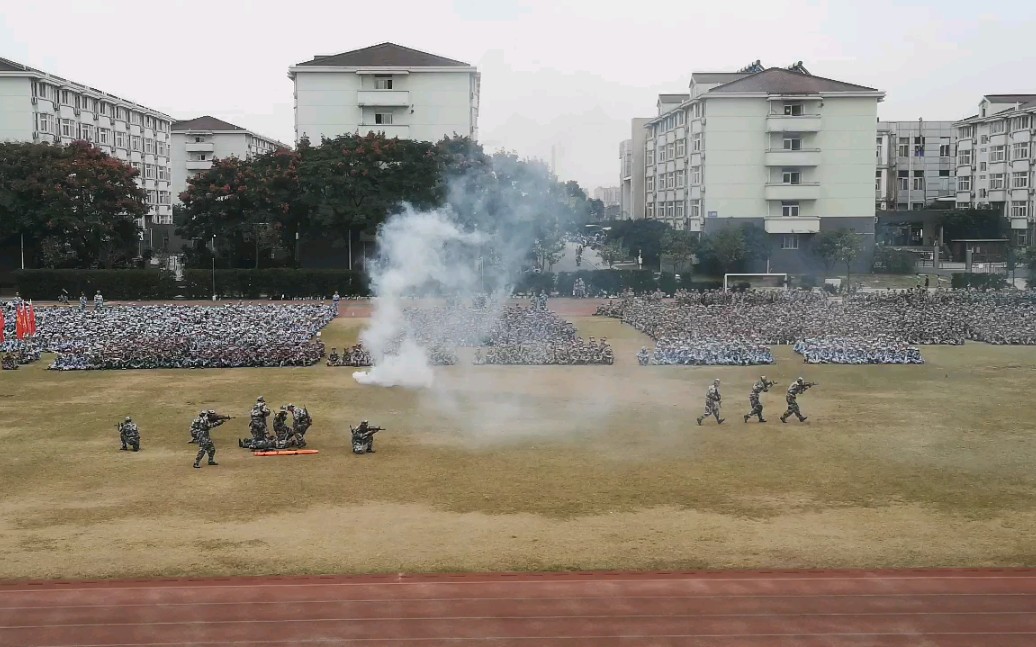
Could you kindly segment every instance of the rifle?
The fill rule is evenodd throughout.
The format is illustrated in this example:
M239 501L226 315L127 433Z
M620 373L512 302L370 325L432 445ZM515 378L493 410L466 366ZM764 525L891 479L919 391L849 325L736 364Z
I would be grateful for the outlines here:
M818 385L818 383L814 382L807 382L803 384L804 388L809 388Z

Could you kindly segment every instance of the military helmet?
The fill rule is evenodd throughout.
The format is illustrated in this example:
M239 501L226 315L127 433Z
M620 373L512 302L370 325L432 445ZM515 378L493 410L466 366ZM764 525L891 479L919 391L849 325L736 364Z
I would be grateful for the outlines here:
M363 424L367 424L368 422L367 418L366 420L365 418L362 422Z
M206 411L207 414L214 415L216 412L214 410L210 409Z
M127 416L125 419L125 422L132 422L131 417Z
M287 411L287 407L283 405L282 405L279 410L282 412L286 412Z
M720 384L720 380L717 378L718 379L714 379L713 383L716 385L718 385Z
M290 410L295 408L295 406L293 403L289 403L286 408Z
M203 411L200 411L198 415L202 417L206 416L206 411L202 410Z
M767 378L766 377L765 375L761 376L760 375L760 380L765 382Z
M265 400L263 396L259 396L256 401L257 403L260 402L265 402Z
M801 377L800 377L796 380L798 384L802 384L804 383L804 379Z

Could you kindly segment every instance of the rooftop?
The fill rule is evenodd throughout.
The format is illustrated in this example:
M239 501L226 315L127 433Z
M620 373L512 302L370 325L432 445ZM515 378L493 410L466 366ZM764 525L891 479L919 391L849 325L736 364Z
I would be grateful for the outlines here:
M204 116L192 119L172 122L171 131L202 130L225 131L246 131L247 129L241 127L211 116Z
M820 94L828 92L878 92L877 89L806 74L782 68L771 68L752 74L709 90L708 94L739 93L755 93L764 92L772 94Z
M388 42L376 45L332 55L319 55L308 61L300 63L297 66L365 67L472 67L468 63L405 47Z

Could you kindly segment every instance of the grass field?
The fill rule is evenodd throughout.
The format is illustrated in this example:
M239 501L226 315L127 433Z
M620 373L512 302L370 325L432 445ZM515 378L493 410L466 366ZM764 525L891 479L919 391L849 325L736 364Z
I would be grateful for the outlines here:
M607 336L617 349L615 367L451 367L438 369L436 388L427 393L359 386L346 368L50 373L43 364L0 374L0 490L0 578L98 577L478 570L930 566L1007 566L1036 564L1036 445L1030 392L1036 381L1036 348L985 346L925 348L926 366L805 367L787 347L776 350L778 364L762 369L780 388L764 398L769 424L742 424L748 389L759 368L638 367L633 354L647 340L615 320L574 318L583 335ZM319 456L259 458L237 447L236 438L246 434L248 408L261 393L271 405L305 403L315 419L308 437ZM187 444L189 422L200 407L240 416L214 432L220 466L191 469L195 446ZM799 400L809 422L780 424L784 387L799 374L821 384ZM348 450L348 425L364 417L390 429L378 436L376 455L354 457ZM714 376L723 380L725 425L695 426L705 387ZM128 414L142 427L143 451L119 452L116 422ZM363 320L338 319L323 334L329 347L354 341Z

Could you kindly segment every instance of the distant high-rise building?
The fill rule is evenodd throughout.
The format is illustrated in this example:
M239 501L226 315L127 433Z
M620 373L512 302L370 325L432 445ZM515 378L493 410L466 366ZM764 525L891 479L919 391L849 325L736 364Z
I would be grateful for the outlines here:
M644 217L645 192L645 144L647 140L648 131L645 127L651 118L636 118L631 121L631 138L620 143L620 213L619 218L623 220L636 220Z
M318 55L314 59L289 67L289 76L295 84L295 141L307 136L316 145L322 137L332 137L353 133L383 132L386 136L413 140L436 141L455 134L477 139L480 86L480 73L470 64L389 43L332 55Z
M605 207L620 205L621 201L621 187L598 187L593 190L592 198L603 202Z

